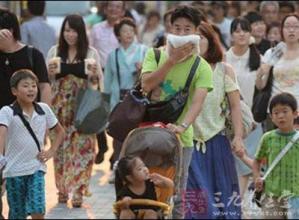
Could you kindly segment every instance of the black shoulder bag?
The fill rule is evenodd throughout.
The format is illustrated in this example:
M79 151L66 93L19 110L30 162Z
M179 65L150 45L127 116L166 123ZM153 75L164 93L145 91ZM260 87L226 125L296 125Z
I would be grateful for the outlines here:
M119 140L122 143L130 131L136 128L139 124L143 122L147 106L149 103L148 97L144 96L141 90L141 81L139 80L136 85L125 94L123 99L116 105L112 111L109 116L107 130L106 128L108 134L115 139ZM160 58L160 51L154 48L155 58L157 66Z
M119 48L117 48L115 52L115 60L116 66L117 76L120 92L120 101L122 101L123 100L125 95L131 90L129 89L121 89L120 71L118 59L118 54ZM160 50L154 48L154 52L155 58L157 65L158 65L160 58ZM141 83L137 81L137 85L139 83Z
M258 90L255 86L254 96L253 98L252 111L254 119L256 122L260 122L264 121L267 117L267 110L269 101L271 97L272 90L273 76L273 65L270 70L270 71L266 86L261 90Z
M33 46L29 45L27 47L27 53L29 61L30 66L32 69L32 71L34 71L33 66L34 68L33 57Z
M36 136L29 123L24 117L22 113L19 113L18 115L21 119L23 123L31 135L35 142L37 146L39 152L41 152L41 150L39 142Z
M147 105L145 118L144 121L157 122L170 123L175 123L183 111L184 108L187 102L187 101L189 94L189 88L191 84L193 78L195 74L200 62L200 58L196 57L195 61L192 66L185 85L184 88L179 91L172 97L168 100L162 101L155 103L151 103Z

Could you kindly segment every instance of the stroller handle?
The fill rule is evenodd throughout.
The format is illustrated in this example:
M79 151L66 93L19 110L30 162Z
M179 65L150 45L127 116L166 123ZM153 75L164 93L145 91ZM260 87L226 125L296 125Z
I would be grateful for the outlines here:
M131 205L140 205L153 206L158 207L162 210L164 215L168 215L170 211L170 206L168 204L161 202L153 200L147 199L133 199L129 201L130 206ZM123 206L125 202L123 201L118 201L114 204L114 208L117 210L119 210L119 207Z

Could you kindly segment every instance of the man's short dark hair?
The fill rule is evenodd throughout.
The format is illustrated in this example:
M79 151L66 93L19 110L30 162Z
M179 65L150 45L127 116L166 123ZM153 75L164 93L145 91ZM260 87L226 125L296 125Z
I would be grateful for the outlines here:
M45 6L46 2L44 1L27 1L27 5L29 12L33 15L38 16L42 16L44 14Z
M289 8L290 12L291 13L295 13L296 10L295 6L293 2L285 1L279 1L279 6L280 10L282 8Z
M14 72L10 79L10 87L13 88L17 88L18 85L21 80L28 79L28 78L31 79L36 82L37 85L38 83L38 79L37 77L31 70L27 69L21 69L15 72Z
M271 115L274 107L278 105L284 105L289 106L292 110L294 113L297 109L297 103L296 99L293 95L289 93L284 92L277 95L276 95L271 99L269 107Z
M228 3L225 1L211 1L210 6L217 6L223 9L224 13L224 16L227 16L228 11L229 7Z
M171 15L171 24L173 24L174 23L176 19L181 18L185 18L189 20L197 27L199 26L201 21L198 10L195 7L183 5L184 6L179 6L176 8L174 10Z
M13 30L12 31L12 33L15 40L21 40L21 37L19 23L16 15L8 10L6 9L0 8L0 30L3 29Z
M256 22L263 21L263 19L261 15L257 12L251 11L252 12L248 12L247 15L244 16L244 18L245 18L250 22L248 23L252 24Z

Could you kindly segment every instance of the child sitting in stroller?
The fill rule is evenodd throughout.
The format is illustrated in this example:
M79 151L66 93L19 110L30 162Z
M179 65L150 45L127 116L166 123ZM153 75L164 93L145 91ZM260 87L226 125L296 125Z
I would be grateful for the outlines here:
M159 174L155 173L150 174L148 169L140 158L135 156L126 156L119 160L117 170L117 174L124 186L117 193L117 200L124 201L124 205L120 208L120 212L119 219L158 219L158 211L157 207L146 206L144 205L140 206L130 205L130 200L135 199L144 199L157 200L155 186L163 188L171 188L175 185L172 180Z

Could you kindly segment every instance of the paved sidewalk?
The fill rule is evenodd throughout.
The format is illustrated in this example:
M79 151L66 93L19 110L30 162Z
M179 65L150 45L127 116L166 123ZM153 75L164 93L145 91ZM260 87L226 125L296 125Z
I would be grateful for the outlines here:
M114 185L108 184L108 179L110 174L109 167L108 159L112 152L110 148L105 155L105 159L103 163L99 165L94 165L93 170L90 186L90 192L93 194L89 197L84 197L82 208L72 208L70 199L67 204L61 204L57 203L57 197L54 176L53 161L51 160L47 163L48 167L48 171L46 175L46 207L47 209L45 218L48 219L115 219L115 218L112 212L112 205L115 200L115 196ZM5 218L9 217L8 216L8 209L7 205L6 194L3 198L3 213ZM110 144L112 142L109 140Z
M54 174L53 161L51 160L47 163L48 167L48 171L46 175L46 214L45 218L48 219L116 219L112 212L112 205L115 200L115 196L114 185L108 184L108 179L110 174L109 167L109 159L112 152L111 147L109 147L108 151L105 155L105 159L103 163L99 165L94 165L93 170L92 176L90 184L90 192L93 194L89 197L84 197L82 208L72 208L71 201L66 204L61 204L57 203L57 193L55 185ZM244 211L245 211L243 218L246 219L260 219L260 210L250 202L251 195L247 192L244 197L247 202L247 207ZM5 194L2 199L3 199L3 214L6 219L8 215L8 210L6 196ZM111 142L111 138L108 138L108 145L112 146Z

